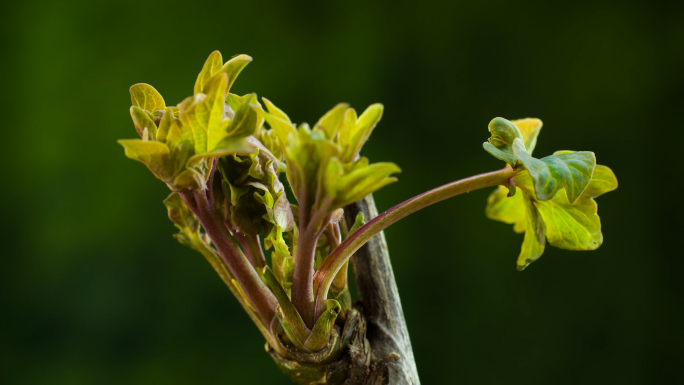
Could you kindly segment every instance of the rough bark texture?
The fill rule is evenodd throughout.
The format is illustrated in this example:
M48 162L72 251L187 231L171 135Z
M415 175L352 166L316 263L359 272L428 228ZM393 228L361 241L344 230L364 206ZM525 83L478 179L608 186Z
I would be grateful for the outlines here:
M373 361L387 367L387 372L362 382L366 384L378 385L382 384L403 385L407 384L416 385L420 384L411 344L397 287L395 281L384 234L381 232L356 252L352 258L352 262L359 299L362 303L367 325L367 338L370 343ZM345 207L345 220L352 225L357 214L362 211L367 222L378 215L373 196L369 195L364 199Z

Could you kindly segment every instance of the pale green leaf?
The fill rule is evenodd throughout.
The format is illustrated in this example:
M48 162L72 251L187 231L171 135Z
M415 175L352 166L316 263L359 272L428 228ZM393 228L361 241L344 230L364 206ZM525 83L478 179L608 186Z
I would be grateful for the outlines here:
M356 119L356 112L352 109L348 109L339 136L339 141L342 147L342 158L343 162L350 162L354 160L372 133L373 130L378 123L382 116L384 108L383 105L378 103L370 106Z
M251 94L235 112L235 116L226 129L227 133L230 137L237 138L253 135L261 126L263 124L264 118L256 111L260 109L256 104L256 94Z
M167 176L173 172L171 165L169 163L169 156L170 152L168 147L162 143L154 141L145 141L136 139L130 140L119 140L118 143L124 146L125 154L128 158L139 161L146 165L157 178L164 180Z
M166 106L163 98L155 88L147 84L140 83L134 85L130 88L130 92L132 105L151 112L159 110L165 110Z
M507 197L506 188L501 186L490 195L486 211L489 218L514 225L515 232L526 232L518 262L518 268L522 270L541 255L544 250L545 239L553 246L570 250L593 250L600 246L603 238L596 203L593 198L617 188L617 181L611 170L604 166L596 165L592 178L585 190L574 203L570 203L564 190L556 194L552 199L543 201L536 198L535 182L528 171L524 171L511 180L517 187L515 195Z
M207 87L205 87L208 93L204 99L185 108L179 117L184 127L192 131L196 153L200 154L213 150L216 146L225 136L225 130L229 121L224 121L224 92L226 88L227 80L226 75L219 74L221 76L215 76Z
M213 51L207 59L202 69L197 78L194 88L194 94L203 93L204 87L208 84L210 79L217 73L221 70L223 62L221 54L219 51Z
M274 105L271 101L267 99L262 97L262 101L263 101L269 113L289 123L291 123L291 121L287 114L283 111Z
M398 173L402 170L394 163L376 163L368 166L356 169L340 176L337 167L330 168L326 171L331 172L326 183L334 183L335 194L331 196L334 198L333 209L341 208L362 198L397 180L395 177L390 177L390 175ZM328 163L331 165L339 162L334 158Z
M152 118L142 109L136 106L131 106L130 110L130 114L134 123L137 133L142 137L146 128L151 135L152 139L156 139L157 127Z
M247 140L244 138L234 138L228 137L217 145L216 149L212 151L192 156L188 162L188 167L191 167L197 164L202 160L236 154L249 154L254 150Z
M218 73L213 76L215 77L224 72L227 76L227 85L223 96L224 100L231 88L234 82L239 74L244 68L248 64L253 60L250 56L242 54L235 57L226 62ZM205 86L204 93L208 93L207 86Z
M325 132L327 138L331 140L335 139L340 128L344 120L345 113L349 105L345 103L340 103L328 112L314 125L314 129L319 129Z
M526 148L529 153L532 154L537 142L537 138L541 129L543 124L541 120L534 118L526 118L510 121L520 130Z
M158 127L156 140L160 142L166 142L169 131L170 130L174 120L176 120L173 110L171 108L167 108L163 115L161 119Z
M485 214L490 219L514 225L514 232L519 233L525 232L526 226L526 221L527 214L525 210L525 202L523 202L523 194L517 193L511 197L508 197L509 189L503 186L499 186L496 190L489 195L488 199Z
M531 263L537 260L543 254L545 247L545 224L537 208L532 202L533 197L524 190L520 193L527 202L524 204L525 212L525 233L519 256L517 262L517 266L518 270L523 270Z
M597 211L597 204L593 198L617 188L617 181L611 170L605 166L597 165L594 173L597 177L592 179L587 188L575 203L570 203L565 193L560 191L552 200L538 202L537 206L546 224L547 237L550 244L563 249L574 250L594 250L602 244L603 239L600 221Z

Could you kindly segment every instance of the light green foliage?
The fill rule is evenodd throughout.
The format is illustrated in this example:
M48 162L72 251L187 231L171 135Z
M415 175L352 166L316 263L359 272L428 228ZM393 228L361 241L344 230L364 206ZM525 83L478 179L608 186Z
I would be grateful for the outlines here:
M611 170L604 166L597 166L593 152L559 151L550 156L538 159L531 156L542 124L538 119L528 119L509 121L496 117L488 126L492 136L484 146L486 150L496 157L506 161L510 166L525 170L513 178L507 187L500 186L488 199L486 214L489 218L514 225L514 231L525 234L517 264L520 271L540 257L544 251L546 239L553 246L570 250L592 250L598 248L603 240L600 228L600 223L594 198L617 187L617 181Z
M251 109L256 100L256 95L247 95L241 98L228 93L239 72L252 60L249 56L241 55L221 65L221 56L217 51L210 55L197 79L194 95L187 98L176 107L167 107L161 95L151 85L137 84L130 89L132 103L131 114L137 132L141 136L141 140L119 140L128 157L143 163L152 171L155 176L163 181L174 191L199 191L205 189L213 159L234 154L244 154L254 152L254 146L246 139L259 130L264 120ZM228 95L240 102L234 105L237 113L225 102Z
M147 84L140 83L132 86L130 89L131 99L132 105L144 110L152 112L160 110L165 110L166 106L163 98L159 92L153 87Z
M305 215L321 220L335 210L355 201L396 180L391 175L400 171L398 167L392 163L378 163L370 165L366 157L358 158L358 153L382 115L382 106L378 104L372 105L358 118L355 111L344 104L339 104L327 113L311 129L306 123L296 127L285 114L268 100L264 100L268 114L257 108L275 132L281 145L281 149L288 168L287 177L300 207L307 208ZM319 227L323 222L313 224Z
M277 280L286 292L289 294L292 286L293 273L294 269L294 259L290 252L289 248L283 236L282 228L278 226L274 226L269 234L264 240L264 244L267 249L274 248L271 253L272 271Z

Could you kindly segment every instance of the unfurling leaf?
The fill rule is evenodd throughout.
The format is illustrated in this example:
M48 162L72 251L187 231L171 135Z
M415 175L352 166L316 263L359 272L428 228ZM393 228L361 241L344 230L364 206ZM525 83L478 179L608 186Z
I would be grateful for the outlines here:
M496 158L504 161L513 167L519 166L519 162L513 153L512 147L514 139L524 139L521 132L515 124L503 118L495 118L489 123L488 128L491 135L488 141L483 144L484 149Z
M565 191L560 191L550 200L539 200L535 194L535 182L527 170L512 179L517 188L514 196L507 197L508 192L506 187L501 186L490 195L485 214L491 219L514 225L514 230L519 233L525 231L525 237L517 265L522 270L544 253L544 238L553 246L570 250L594 250L601 245L603 238L600 229L600 222L597 212L597 205L593 198L617 188L617 181L613 173L608 167L597 165L590 181L575 203L570 203Z
M570 202L574 202L582 193L591 179L595 164L595 155L591 152L583 152L561 151L541 159L534 158L531 154L536 144L536 140L542 125L541 120L528 118L511 122L502 118L494 118L489 125L491 136L488 141L484 143L484 148L498 159L506 161L513 168L523 167L528 170L534 181L537 199L542 200L552 199L561 189L565 189Z

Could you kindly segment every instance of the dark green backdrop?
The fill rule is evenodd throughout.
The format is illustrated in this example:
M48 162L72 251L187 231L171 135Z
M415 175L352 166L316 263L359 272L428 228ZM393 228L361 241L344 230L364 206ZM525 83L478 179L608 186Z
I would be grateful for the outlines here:
M609 1L546 2L324 1L293 2L263 1L24 1L4 2L0 9L2 85L2 252L0 276L0 383L18 384L287 384L264 351L261 336L202 257L176 243L162 202L168 190L140 164L127 159L115 139L136 137L129 115L128 86L138 82L152 83L172 105L191 93L195 78L209 52L218 48L227 57L244 52L254 58L233 88L236 93L258 92L286 110L295 121L313 121L338 102L345 101L362 110L373 101L385 103L385 115L363 152L374 161L394 160L404 169L399 181L375 195L381 211L436 185L503 166L481 149L491 117L540 117L545 123L536 152L541 155L561 149L592 150L617 173L620 189L598 199L606 243L597 251L584 253L550 249L525 272L516 272L515 262L522 239L510 226L487 220L483 214L488 191L479 191L436 205L390 228L386 233L421 376L425 384L655 384L673 380L683 353L682 260L681 146L684 141L681 118L684 86L684 6L653 2Z

